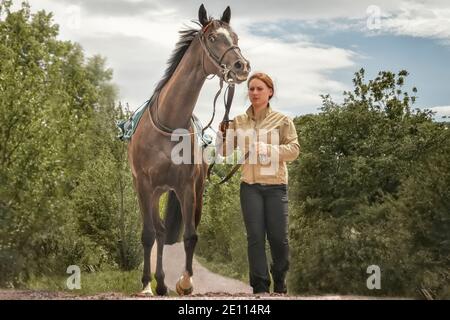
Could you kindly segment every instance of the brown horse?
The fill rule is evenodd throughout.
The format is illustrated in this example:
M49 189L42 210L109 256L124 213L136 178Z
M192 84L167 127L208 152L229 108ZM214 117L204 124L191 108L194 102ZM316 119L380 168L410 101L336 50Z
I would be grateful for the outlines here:
M192 261L197 239L196 229L200 221L207 164L204 160L197 164L193 160L193 155L190 163L176 164L173 160L172 150L179 140L174 138L182 136L174 132L175 128L185 129L190 140L191 156L199 148L194 139L195 133L190 121L201 89L208 75L215 74L228 83L241 83L247 79L250 67L248 61L243 57L237 44L237 37L229 25L231 13L228 6L219 21L208 18L205 8L201 5L199 11L199 30L190 29L181 31L180 39L170 59L164 76L157 86L128 146L128 157L138 198L143 221L142 242L144 253L144 266L142 280L144 294L153 295L150 285L151 280L150 259L151 249L156 239L157 246L157 261L155 277L157 281L156 294L161 295L167 294L167 288L164 283L164 274L162 262L164 244L172 244L178 241L184 225L185 270L177 284L177 293L182 294L192 294ZM168 190L168 202L164 221L159 217L159 197Z

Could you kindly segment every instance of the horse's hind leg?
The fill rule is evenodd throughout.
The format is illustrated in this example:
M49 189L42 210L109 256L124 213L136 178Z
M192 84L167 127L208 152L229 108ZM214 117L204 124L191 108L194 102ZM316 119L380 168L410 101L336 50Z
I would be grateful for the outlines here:
M155 231L153 223L151 208L152 208L150 197L151 193L150 185L145 181L141 180L140 181L136 181L135 185L136 187L142 216L143 220L143 227L141 237L141 241L143 246L144 252L144 264L142 280L143 289L141 293L148 295L153 295L151 287L151 266L150 262L151 256L151 250L155 240Z

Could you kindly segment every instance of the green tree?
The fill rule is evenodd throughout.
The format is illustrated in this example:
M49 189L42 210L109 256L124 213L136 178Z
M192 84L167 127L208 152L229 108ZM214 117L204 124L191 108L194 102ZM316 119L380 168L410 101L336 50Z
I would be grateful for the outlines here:
M333 102L329 96L324 96L322 111L319 115L304 116L296 119L302 153L300 157L290 168L292 186L291 191L291 220L292 266L290 276L290 287L293 292L322 293L326 292L343 293L415 295L417 286L415 271L416 260L411 256L412 244L416 230L410 223L411 216L394 209L393 201L399 201L404 182L412 176L418 165L426 161L442 141L442 130L432 121L430 111L410 110L416 98L402 90L408 73L402 70L397 74L390 72L380 72L376 78L367 83L364 78L364 70L360 70L354 77L355 91L344 93L344 102L340 105ZM374 264L381 267L383 278L383 289L378 291L371 291L366 287L367 267Z
M0 5L0 180L0 284L10 286L25 283L32 275L64 273L68 265L76 264L89 269L115 265L128 269L136 267L139 253L136 231L139 227L139 218L131 185L131 177L125 161L126 155L125 145L116 140L115 120L124 116L122 109L115 105L116 89L111 83L112 70L106 68L105 59L97 56L86 59L80 45L57 39L59 27L52 22L52 14L41 11L31 15L29 5L24 3L19 11L11 12L11 1L2 1ZM102 201L108 201L108 205L102 205Z
M414 289L426 290L431 297L448 299L450 295L450 163L450 132L448 124L437 124L436 129L441 132L438 135L440 141L425 159L415 165L411 174L402 185L397 199L392 199L392 211L405 217L410 234L409 253L411 262L410 268L414 278L412 282Z

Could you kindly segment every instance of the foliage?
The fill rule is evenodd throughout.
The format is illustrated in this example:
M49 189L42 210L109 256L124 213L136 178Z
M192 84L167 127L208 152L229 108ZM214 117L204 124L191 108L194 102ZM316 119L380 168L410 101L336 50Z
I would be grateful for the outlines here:
M139 218L134 194L131 189L131 177L125 161L126 153L125 146L116 140L115 119L125 117L120 107L115 105L117 88L111 83L112 71L106 68L106 60L98 56L86 59L81 47L74 43L58 40L58 26L52 22L52 14L41 11L33 15L25 2L19 11L11 12L11 1L1 1L0 9L0 178L2 182L0 186L0 284L8 286L23 284L33 275L64 274L68 265L75 264L87 270L94 270L106 265L116 265L124 269L134 269L139 263Z
M448 252L449 230L448 154L449 142L446 127L431 121L431 112L418 110L411 111L411 105L416 98L401 90L408 72L402 71L396 75L390 72L380 72L377 78L366 83L364 79L364 70L360 70L354 78L355 92L347 92L342 105L335 104L328 96L324 97L322 112L318 115L310 115L296 119L302 151L300 157L290 168L292 186L291 221L292 266L290 276L290 288L295 293L320 293L324 292L416 296L422 288L433 291L436 296L448 295ZM366 285L367 269L371 265L378 265L381 269L382 290L369 290Z

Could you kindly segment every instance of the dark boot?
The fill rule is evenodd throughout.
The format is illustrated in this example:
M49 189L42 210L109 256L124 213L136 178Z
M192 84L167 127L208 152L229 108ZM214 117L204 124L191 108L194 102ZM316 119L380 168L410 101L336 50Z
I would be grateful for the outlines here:
M274 282L274 293L285 294L287 294L287 289L286 282L284 281L276 281L278 282Z

